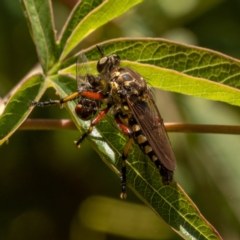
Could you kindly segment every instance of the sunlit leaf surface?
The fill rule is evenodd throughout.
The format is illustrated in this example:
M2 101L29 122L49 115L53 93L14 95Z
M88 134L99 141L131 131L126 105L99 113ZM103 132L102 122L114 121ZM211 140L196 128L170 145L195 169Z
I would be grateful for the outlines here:
M24 14L27 20L32 37L35 44L38 55L38 57L44 71L47 72L54 64L56 60L56 51L55 34L55 30L53 24L53 20L52 9L50 0L20 0L24 10Z
M84 18L80 21L68 39L63 51L61 58L62 59L74 49L78 43L97 28L110 21L110 20L119 16L136 4L142 1L143 0L105 0L104 2L91 12ZM78 13L76 11L76 17L78 17Z

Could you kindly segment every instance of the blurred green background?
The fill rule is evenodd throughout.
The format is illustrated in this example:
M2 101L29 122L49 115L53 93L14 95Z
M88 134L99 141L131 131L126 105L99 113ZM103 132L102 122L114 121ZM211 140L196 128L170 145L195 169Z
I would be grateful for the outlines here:
M79 151L72 143L80 136L77 131L17 131L0 149L0 240L26 240L30 239L49 240L57 239L62 240L94 239L107 240L130 239L181 239L148 208L128 188L128 198L126 202L119 200L120 185L119 178L102 162L86 140ZM240 0L146 0L122 16L105 25L92 34L81 44L81 48L85 48L105 40L120 37L161 37L216 50L236 58L240 58ZM201 212L219 232L224 239L240 239L240 191L239 187L240 165L240 137L231 135L195 134L173 133L169 134L178 163L175 178L199 208ZM2 99L37 62L37 55L18 1L0 0L0 96ZM157 90L157 102L165 122L184 122L206 124L239 124L240 117L239 108L225 104L188 96ZM64 0L54 0L53 7L56 27L59 33L75 1ZM68 118L67 112L56 107L49 108L35 108L30 118ZM56 98L53 90L49 90L44 96L45 99Z

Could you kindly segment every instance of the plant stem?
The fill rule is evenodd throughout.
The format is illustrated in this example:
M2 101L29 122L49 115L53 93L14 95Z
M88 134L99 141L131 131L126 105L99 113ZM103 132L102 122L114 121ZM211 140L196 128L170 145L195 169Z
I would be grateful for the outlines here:
M228 125L214 125L200 124L178 123L165 123L166 130L169 132L193 133L204 133L225 134L240 134L240 126ZM22 130L77 130L77 128L74 123L74 122L68 119L64 119L60 120L56 119L27 119L20 127L19 129Z

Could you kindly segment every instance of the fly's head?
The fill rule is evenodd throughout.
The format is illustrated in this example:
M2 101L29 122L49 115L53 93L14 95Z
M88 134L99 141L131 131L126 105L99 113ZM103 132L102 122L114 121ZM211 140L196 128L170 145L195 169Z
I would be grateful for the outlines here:
M101 59L98 61L97 66L97 71L102 75L104 75L110 77L110 75L112 71L117 69L120 64L120 60L121 60L119 56L115 54L110 54L112 55L105 56L103 51L102 48L97 45L98 46L96 46L98 50L101 55Z
M118 55L114 54L111 55L105 56L104 56L98 61L97 66L97 71L101 74L108 74L110 73L119 66L120 62L120 57Z

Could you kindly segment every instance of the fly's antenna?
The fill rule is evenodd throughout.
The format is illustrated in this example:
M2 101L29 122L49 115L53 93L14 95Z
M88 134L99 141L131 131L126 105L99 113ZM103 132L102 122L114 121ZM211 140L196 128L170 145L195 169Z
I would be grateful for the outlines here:
M97 45L96 46L101 55L101 57L104 57L104 53L102 48Z

